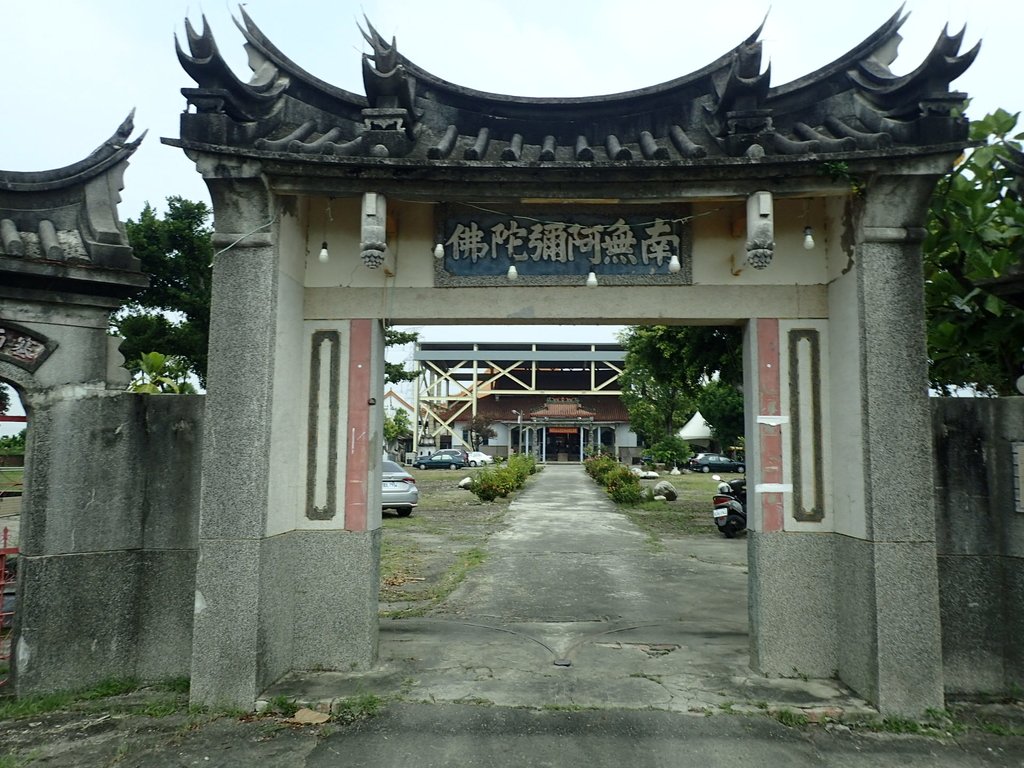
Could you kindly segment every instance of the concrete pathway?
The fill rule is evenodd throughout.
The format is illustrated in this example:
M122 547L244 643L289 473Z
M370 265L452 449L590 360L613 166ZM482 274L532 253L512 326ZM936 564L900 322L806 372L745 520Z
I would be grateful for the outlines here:
M292 676L266 693L270 696L284 693L322 704L360 692L400 693L406 701L468 703L563 710L598 708L656 709L680 712L757 711L775 706L848 715L873 711L834 680L769 680L753 674L748 665L746 541L710 536L671 541L659 550L623 515L578 465L548 465L510 506L507 529L490 538L486 561L430 618L381 621L380 668L361 676L324 673Z
M491 539L486 562L445 604L441 616L381 624L381 668L367 675L298 674L268 691L326 708L335 699L368 692L389 698L382 712L363 722L300 727L270 719L222 717L191 727L185 715L150 719L128 735L121 715L105 715L62 731L42 762L54 768L180 766L247 768L253 766L463 768L577 767L606 768L871 768L897 765L912 768L983 768L1024 766L1024 737L985 733L909 735L836 724L793 728L763 714L762 708L794 706L852 716L864 705L830 681L769 681L754 676L747 667L745 542L701 536L673 542L663 551L652 551L643 535L619 515L577 467L552 466L511 506L508 530ZM29 732L41 722L21 726Z

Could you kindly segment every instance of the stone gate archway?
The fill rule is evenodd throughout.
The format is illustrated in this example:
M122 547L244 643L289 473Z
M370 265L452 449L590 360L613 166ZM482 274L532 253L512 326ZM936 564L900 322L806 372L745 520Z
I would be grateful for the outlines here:
M149 283L132 253L116 210L124 172L141 139L131 140L132 116L88 158L59 169L35 172L0 172L0 379L16 387L29 416L24 493L21 515L17 605L14 623L13 688L18 695L79 688L113 677L161 678L185 675L191 639L179 629L190 624L195 535L188 522L197 503L190 499L189 463L197 470L201 398L147 398L125 392L130 378L118 349L121 340L108 334L110 314ZM173 479L167 476L168 456L181 461Z
M231 75L207 30L193 31L178 58L198 86L182 90L190 106L176 140L208 182L215 208L214 291L192 678L193 700L250 705L261 689L290 669L364 669L375 660L381 410L383 350L381 323L719 323L744 327L749 477L753 487L750 540L752 665L766 675L837 676L886 712L918 712L943 703L920 254L926 203L934 183L966 144L967 122L955 113L965 97L948 89L977 53L957 54L960 40L943 34L929 58L909 76L896 77L887 66L902 19L897 13L855 49L802 80L774 88L762 70L758 33L696 73L635 92L606 97L543 100L486 94L451 84L417 67L370 27L364 66L365 97L329 87L286 59L243 11L241 27L257 77L247 84ZM903 503L907 486L921 490L918 504Z

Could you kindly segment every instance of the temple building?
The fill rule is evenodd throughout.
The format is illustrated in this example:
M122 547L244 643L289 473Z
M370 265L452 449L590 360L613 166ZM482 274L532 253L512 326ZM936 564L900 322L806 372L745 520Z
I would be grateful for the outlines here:
M599 449L628 462L636 452L637 436L629 428L629 416L620 398L619 378L626 353L617 343L491 343L439 342L418 344L414 356L420 370L416 396L416 410L421 416L414 451L420 454L439 448L463 445L472 451L474 419L495 433L480 440L480 450L500 458L515 452L530 452L540 461L577 462Z

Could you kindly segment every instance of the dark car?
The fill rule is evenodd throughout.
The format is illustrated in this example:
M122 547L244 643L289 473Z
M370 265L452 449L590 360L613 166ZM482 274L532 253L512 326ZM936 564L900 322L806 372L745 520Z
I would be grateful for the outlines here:
M690 459L687 467L694 472L709 473L713 471L718 472L726 472L745 473L745 462L741 460L737 461L720 454L704 453Z
M439 468L458 469L467 466L469 462L467 453L460 449L443 449L425 457L418 457L414 463L414 466L420 469Z

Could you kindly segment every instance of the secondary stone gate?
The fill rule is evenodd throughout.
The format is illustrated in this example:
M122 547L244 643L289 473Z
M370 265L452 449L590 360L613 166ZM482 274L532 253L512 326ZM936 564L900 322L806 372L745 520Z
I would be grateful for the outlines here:
M14 620L13 686L18 695L81 687L114 676L150 679L187 675L181 661L189 655L195 549L194 510L197 505L202 397L147 398L125 392L130 378L108 326L110 313L149 283L131 250L116 211L124 172L141 139L131 140L132 116L91 154L78 162L51 171L0 172L0 378L17 388L30 418L18 564L17 608Z

